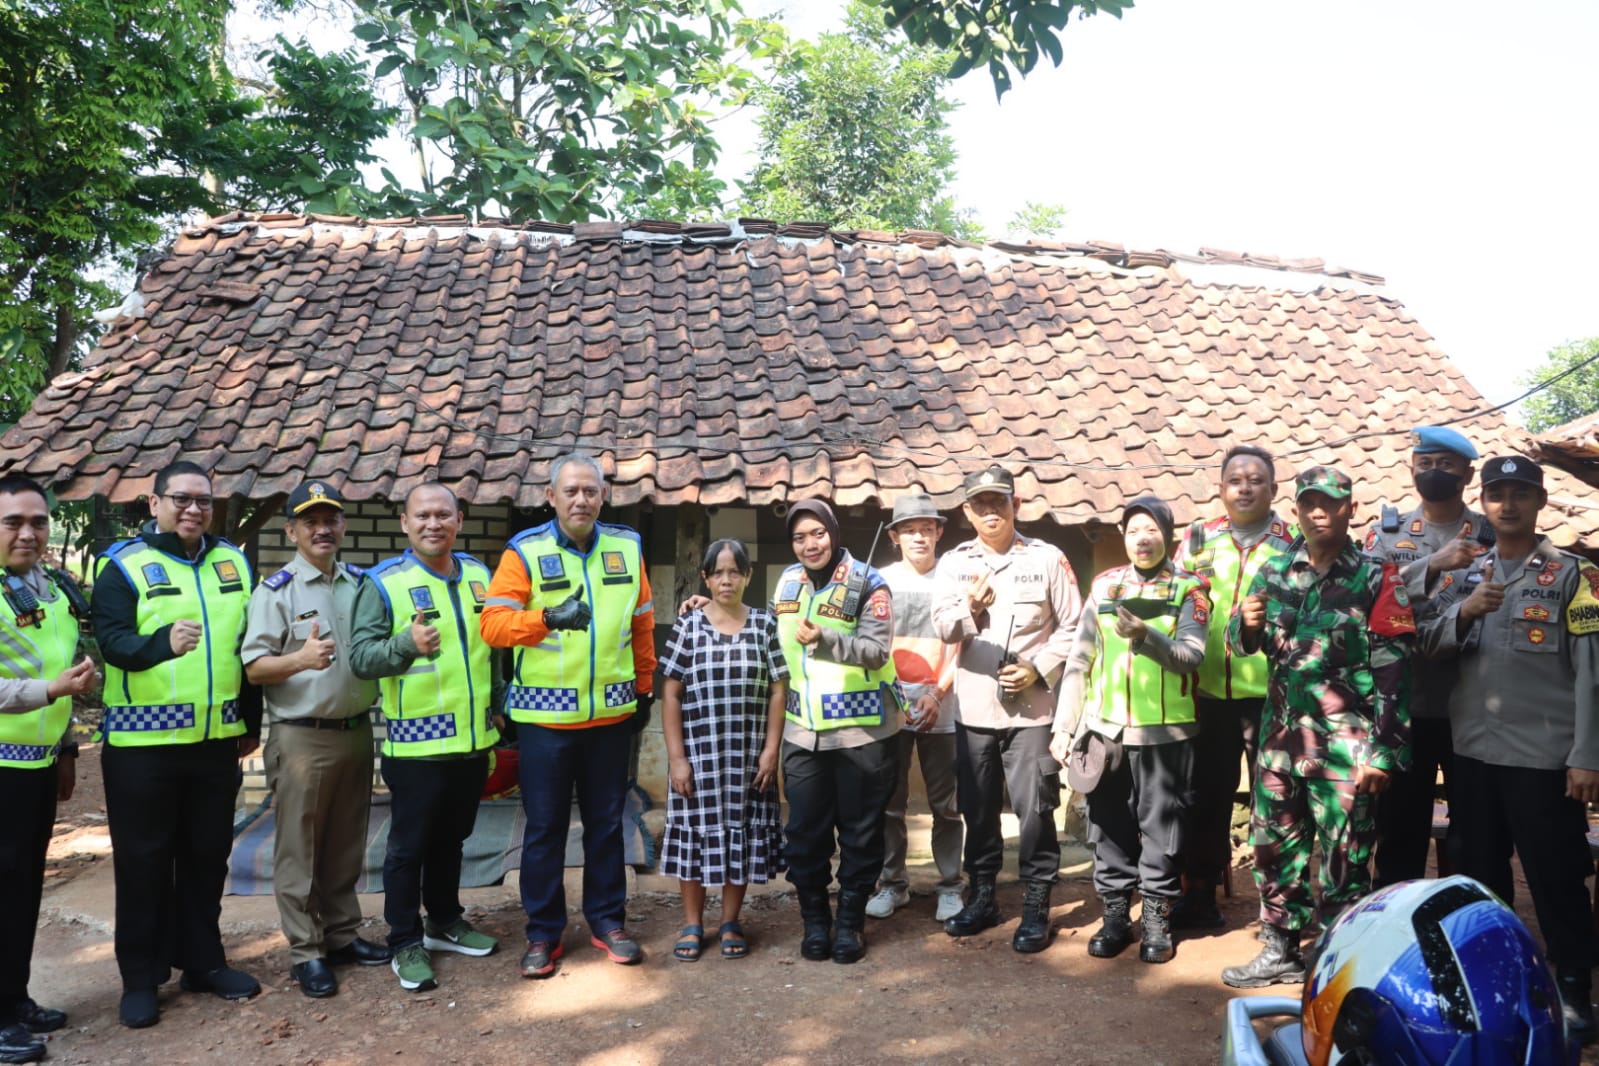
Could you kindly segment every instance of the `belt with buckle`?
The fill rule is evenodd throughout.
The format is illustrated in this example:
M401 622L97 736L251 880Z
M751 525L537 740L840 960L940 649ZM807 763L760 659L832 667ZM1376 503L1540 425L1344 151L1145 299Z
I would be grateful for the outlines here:
M279 719L271 723L275 725L286 725L325 730L347 731L369 722L369 713L363 713L358 715L339 719L317 718Z

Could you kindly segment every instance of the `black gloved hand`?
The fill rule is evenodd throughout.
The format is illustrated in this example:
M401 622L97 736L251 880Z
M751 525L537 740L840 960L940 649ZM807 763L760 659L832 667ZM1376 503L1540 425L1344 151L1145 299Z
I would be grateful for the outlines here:
M569 598L555 607L544 609L544 621L549 630L587 630L593 616L590 607L580 598L581 594L575 591Z
M653 694L638 694L636 698L636 709L629 721L632 734L637 734L643 731L650 722L654 700Z

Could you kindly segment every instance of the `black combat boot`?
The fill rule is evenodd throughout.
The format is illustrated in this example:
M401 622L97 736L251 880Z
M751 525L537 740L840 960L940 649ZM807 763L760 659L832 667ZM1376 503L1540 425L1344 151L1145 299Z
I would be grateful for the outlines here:
M1101 928L1089 940L1087 953L1096 958L1114 958L1131 943L1132 933L1129 913L1130 893L1112 893L1101 897L1103 913Z
M1587 970L1561 970L1557 979L1562 1002L1562 1011L1569 1035L1585 1046L1594 1043L1599 1034L1596 1030L1595 1017L1592 1003L1591 972Z
M854 963L865 956L867 949L864 933L865 921L865 908L869 898L867 893L841 888L839 894L836 932L832 943L831 956L835 963L846 964Z
M953 937L965 937L974 935L999 924L1000 917L995 898L995 880L993 876L973 875L966 904L958 914L944 922L944 932Z
M801 946L802 958L815 961L826 961L832 954L832 910L828 891L824 888L797 889L798 898L803 924L803 936Z
M1268 924L1261 928L1263 947L1257 956L1245 965L1225 968L1221 975L1225 984L1237 988L1256 988L1280 983L1284 984L1303 983L1306 975L1305 963L1299 947L1298 931L1282 929Z
M1216 903L1214 885L1206 880L1193 879L1170 909L1170 927L1175 930L1221 928L1227 924Z
M1146 896L1142 900L1141 923L1141 942L1140 959L1146 963L1165 963L1173 958L1174 950L1170 929L1170 915L1172 900L1168 898L1154 898Z
M1023 953L1039 953L1049 945L1050 933L1051 882L1025 882L1021 922L1013 937L1013 950Z

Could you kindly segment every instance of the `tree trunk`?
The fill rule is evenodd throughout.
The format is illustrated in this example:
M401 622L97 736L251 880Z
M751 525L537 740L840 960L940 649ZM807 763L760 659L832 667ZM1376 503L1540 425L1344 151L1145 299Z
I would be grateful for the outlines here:
M67 370L76 346L77 338L77 322L74 307L70 301L64 300L55 307L55 334L47 374L47 383Z

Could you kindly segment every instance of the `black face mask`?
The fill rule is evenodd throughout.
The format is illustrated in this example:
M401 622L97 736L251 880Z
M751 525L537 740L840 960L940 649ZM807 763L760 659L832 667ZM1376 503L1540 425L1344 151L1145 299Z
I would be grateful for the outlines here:
M1465 480L1463 476L1457 475L1443 469L1434 468L1419 472L1414 475L1414 482L1418 492L1424 500L1431 502L1445 502L1459 497Z

